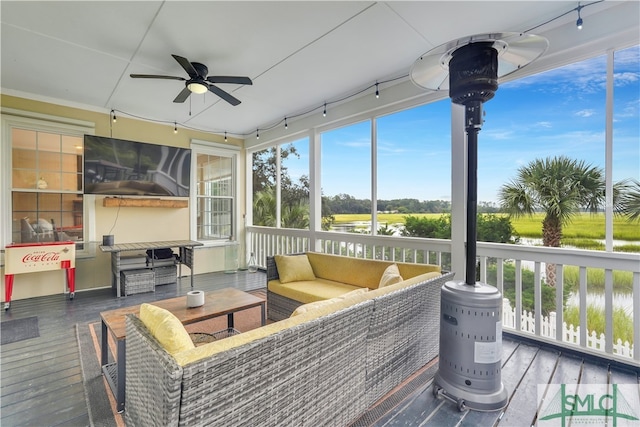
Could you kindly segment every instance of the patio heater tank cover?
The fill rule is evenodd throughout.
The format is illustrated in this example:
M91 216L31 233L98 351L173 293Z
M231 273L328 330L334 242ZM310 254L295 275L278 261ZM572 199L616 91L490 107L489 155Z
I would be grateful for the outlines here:
M479 283L474 286L469 286L463 282L448 281L441 289L441 308L439 348L439 367L434 379L434 396L440 395L457 403L459 411L467 408L482 411L492 411L504 408L508 400L508 393L501 381L502 337L502 295L495 287Z
M477 173L477 136L482 124L482 104L493 97L498 88L498 77L520 68L542 54L549 44L546 40L535 36L507 33L474 36L454 41L435 49L419 58L414 64L411 73L412 80L421 87L438 90L448 85L451 101L465 106L465 129L467 137L466 269L466 282L449 281L441 289L441 302L439 368L434 379L433 392L436 397L441 396L456 403L459 410L471 409L482 411L492 411L504 408L508 401L508 393L501 380L502 336L502 294L497 288L476 281ZM510 57L507 53L510 46L519 46L523 41L526 45ZM500 69L500 57L507 60L506 72Z

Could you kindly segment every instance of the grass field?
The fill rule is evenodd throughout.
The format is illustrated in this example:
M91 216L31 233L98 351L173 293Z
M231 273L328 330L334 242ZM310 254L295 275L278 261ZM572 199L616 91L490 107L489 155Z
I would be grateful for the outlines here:
M564 228L563 232L565 239L605 239L605 214L594 214L583 213L576 216L571 223ZM536 214L531 217L524 217L516 219L512 218L511 221L516 231L521 237L542 238L542 226L543 214ZM613 224L613 236L615 240L640 241L640 225L636 222L629 222L624 219L615 217ZM418 217L439 217L443 214L378 214L378 222L391 224L404 223L404 217L410 215ZM370 215L364 214L335 214L336 224L350 223L370 220Z

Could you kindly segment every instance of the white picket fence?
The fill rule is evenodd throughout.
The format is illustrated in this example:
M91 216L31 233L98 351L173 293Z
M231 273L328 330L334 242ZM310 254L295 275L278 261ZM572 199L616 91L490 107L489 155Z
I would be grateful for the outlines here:
M556 312L550 312L548 316L542 316L540 328L540 335L552 339L556 339ZM503 328L511 329L515 329L516 325L516 310L511 305L507 298L503 298L503 309L502 324ZM563 322L563 328L561 338L563 342L579 345L580 327ZM599 335L594 331L587 331L587 336L586 347L592 349L600 351L604 351L605 341L605 333ZM535 318L534 313L523 310L521 318L521 331L535 334ZM623 342L619 338L613 345L613 353L625 357L633 357L633 345L627 341Z

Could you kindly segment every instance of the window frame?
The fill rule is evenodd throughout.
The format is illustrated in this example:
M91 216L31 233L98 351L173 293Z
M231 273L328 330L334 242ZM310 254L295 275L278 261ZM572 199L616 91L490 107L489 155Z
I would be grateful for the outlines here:
M95 134L95 124L91 122L8 108L2 108L0 126L2 130L2 140L6 141L0 149L1 158L8 159L2 163L8 166L4 168L0 174L0 188L2 193L0 199L4 208L0 210L0 216L2 220L2 227L0 227L0 244L4 247L12 243L12 220L13 206L12 197L14 190L12 181L13 163L12 146L13 148L12 129L17 128L32 131L50 133L84 138L85 134ZM95 256L95 245L89 244L95 240L95 226L93 220L95 216L95 197L90 195L84 195L82 191L80 193L60 190L57 194L82 194L83 198L82 216L83 220L83 240L77 243L76 258ZM14 191L22 191L20 188Z
M190 232L191 240L197 241L208 247L217 246L224 246L230 242L238 242L238 227L239 221L238 196L239 180L238 182L240 148L233 146L197 140L191 140L191 146L192 154L191 156L192 166L190 198ZM231 205L232 213L231 238L209 239L203 240L198 238L198 199L203 196L198 196L198 188L197 159L199 154L231 158L232 174L232 201Z

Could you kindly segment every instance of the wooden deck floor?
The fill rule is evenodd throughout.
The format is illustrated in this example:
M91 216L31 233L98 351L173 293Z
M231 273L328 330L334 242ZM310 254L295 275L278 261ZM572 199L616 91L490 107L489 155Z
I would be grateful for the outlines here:
M509 394L508 406L502 411L487 412L469 411L460 412L454 403L444 399L434 397L432 391L432 380L427 381L396 405L393 409L376 420L366 424L378 427L399 426L432 426L436 427L457 426L531 426L536 424L538 411L538 385L565 384L569 387L578 385L578 390L588 384L635 384L634 394L626 397L633 402L640 402L637 370L602 363L573 354L563 354L559 351L514 339L505 338L503 342L502 375L502 382ZM609 417L608 423L603 419L591 425L615 425ZM569 420L562 424L556 419L557 423L552 425L573 425ZM635 415L640 418L640 411L635 407ZM551 394L544 398L548 401L555 397Z
M3 427L16 426L86 426L90 424L83 385L75 327L76 323L98 322L100 311L183 295L191 289L189 279L184 277L180 283L158 287L156 292L115 299L110 289L77 292L75 300L69 301L63 294L15 301L8 312L2 312L2 321L37 316L40 337L3 345L0 351L0 402L1 412L0 423ZM481 413L473 411L459 412L453 403L432 397L430 380L415 381L389 397L384 403L375 407L354 425L397 426L515 426L530 425L536 420L538 384L555 383L580 384L623 383L638 384L638 373L577 357L565 355L558 351L506 338L503 342L503 364L502 379L510 394L509 406L502 412ZM239 272L235 274L215 273L195 276L194 289L211 290L227 287L249 290L265 287L265 273Z

